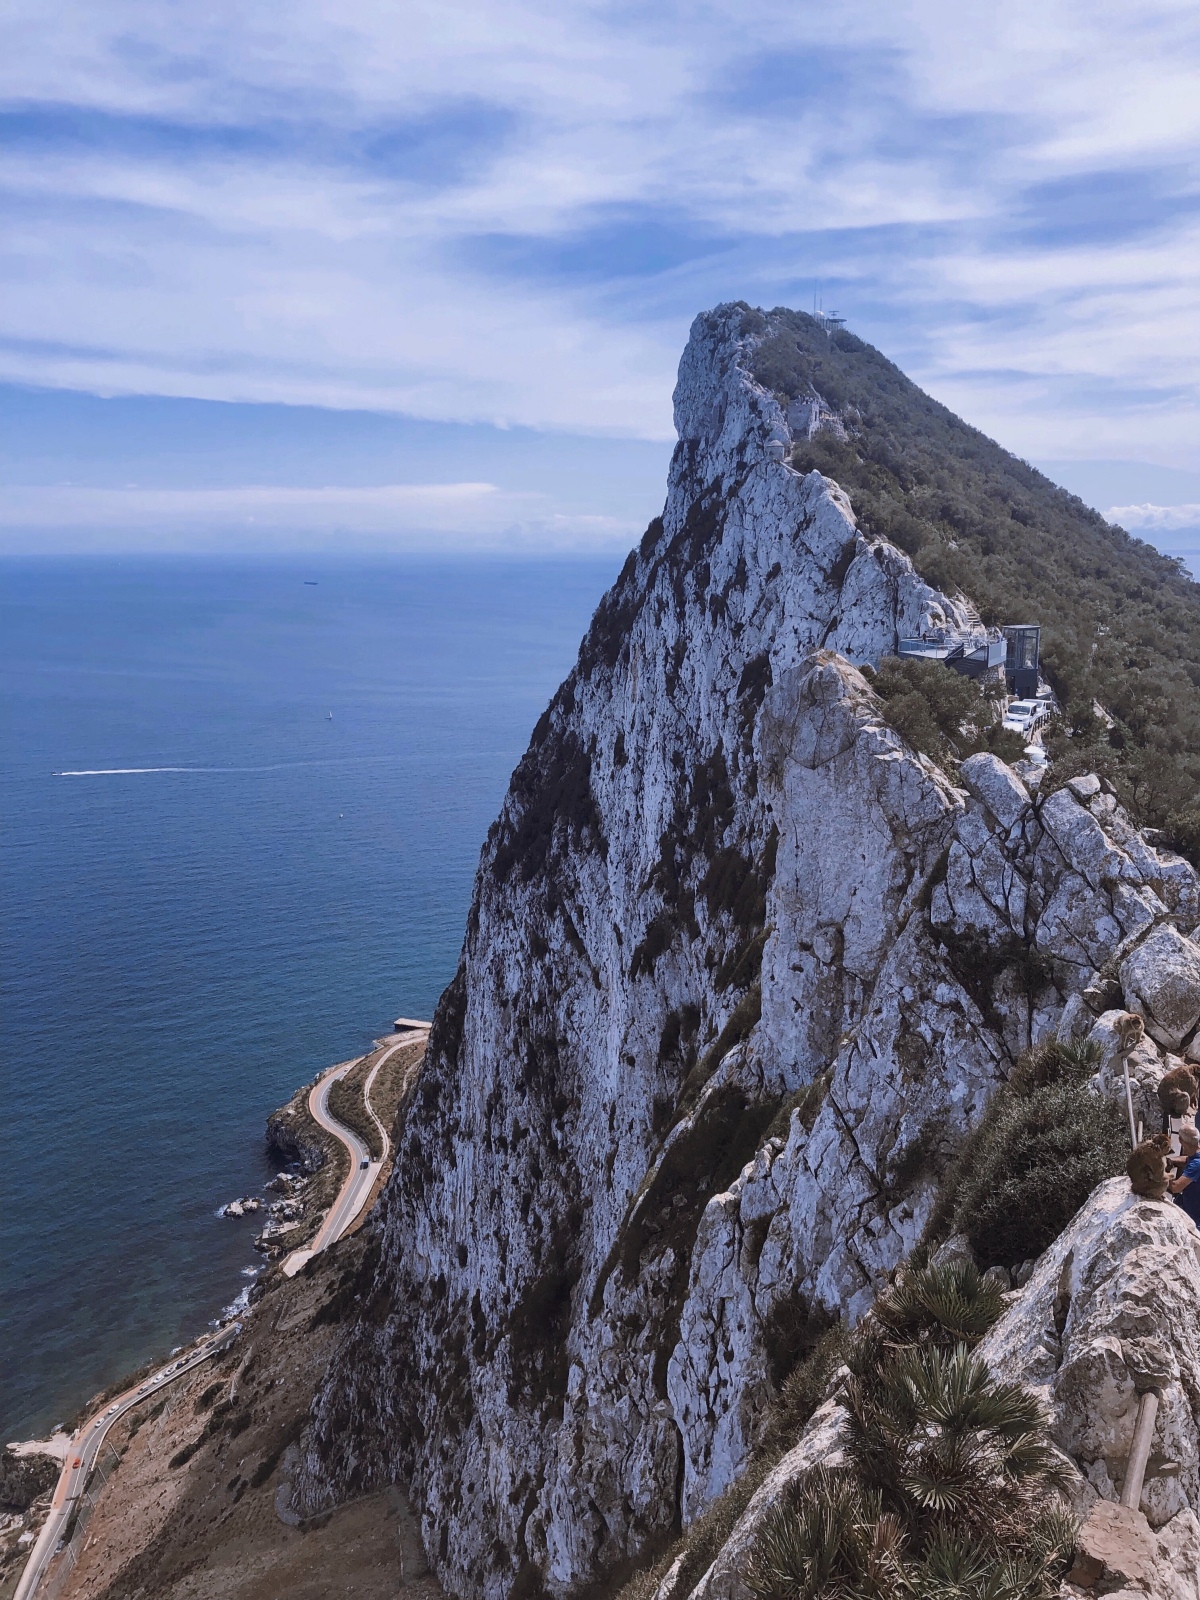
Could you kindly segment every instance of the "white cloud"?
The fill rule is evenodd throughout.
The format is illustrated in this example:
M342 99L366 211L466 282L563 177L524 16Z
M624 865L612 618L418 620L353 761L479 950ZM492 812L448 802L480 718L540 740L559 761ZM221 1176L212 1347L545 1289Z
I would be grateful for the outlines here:
M8 553L71 553L99 547L129 552L226 550L257 551L335 547L346 550L477 550L504 551L623 548L639 529L621 518L563 513L545 494L505 492L488 483L458 483L317 488L273 486L197 489L138 488L114 489L62 486L8 488L0 502L0 549Z
M421 415L666 437L674 366L691 314L719 297L803 301L823 279L857 327L948 400L1026 454L1111 450L1200 465L1200 307L1195 279L1200 23L1192 0L982 0L971 8L924 0L893 9L855 0L758 12L729 0L703 8L562 6L543 0L426 0L397 8L369 0L284 0L266 11L222 0L198 10L134 0L13 0L0 59L0 96L55 123L52 135L15 127L0 156L0 377L102 390L390 408ZM648 267L620 228L706 236L715 254ZM491 245L495 234L522 240L515 259Z
M1165 506L1146 503L1139 505L1113 506L1105 512L1106 520L1131 530L1152 530L1159 532L1200 529L1200 504L1184 504Z

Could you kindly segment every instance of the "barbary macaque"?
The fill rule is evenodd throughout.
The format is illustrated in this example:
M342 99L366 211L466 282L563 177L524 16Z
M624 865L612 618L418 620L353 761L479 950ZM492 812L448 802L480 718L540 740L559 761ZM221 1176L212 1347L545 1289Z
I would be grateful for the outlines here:
M1182 1118L1194 1114L1200 1101L1200 1079L1196 1068L1183 1064L1166 1072L1156 1088L1163 1117L1164 1132L1169 1130L1171 1118Z
M1122 1056L1128 1055L1140 1044L1145 1034L1145 1021L1139 1014L1132 1012L1125 1012L1116 1024L1120 1052Z
M1170 1153L1170 1135L1160 1134L1137 1145L1131 1153L1127 1165L1127 1171L1133 1193L1143 1198L1162 1201L1166 1195L1168 1180L1167 1159Z

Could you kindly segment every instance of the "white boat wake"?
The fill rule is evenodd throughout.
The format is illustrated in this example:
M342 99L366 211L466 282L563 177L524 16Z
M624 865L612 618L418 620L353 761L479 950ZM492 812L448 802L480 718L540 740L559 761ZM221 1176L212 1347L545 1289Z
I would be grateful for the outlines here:
M255 774L309 767L355 764L393 759L389 757L352 757L327 760L288 762L254 766L230 767L201 767L167 766L134 768L56 770L50 775L60 777L81 777L156 774Z

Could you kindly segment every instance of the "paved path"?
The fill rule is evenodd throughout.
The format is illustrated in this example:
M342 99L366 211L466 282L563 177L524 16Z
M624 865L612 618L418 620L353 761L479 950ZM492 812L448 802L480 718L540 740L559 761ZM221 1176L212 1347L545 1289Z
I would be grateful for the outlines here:
M110 1428L129 1410L225 1348L240 1329L236 1323L204 1341L136 1386L109 1402L101 1414L85 1423L71 1440L46 1523L39 1534L13 1596L13 1600L32 1600L98 1459ZM350 1153L350 1172L310 1247L290 1254L282 1270L291 1277L308 1259L344 1235L365 1207L390 1149L389 1135L371 1105L370 1092L380 1068L398 1051L422 1037L422 1030L415 1028L382 1052L371 1069L364 1086L364 1104L380 1135L382 1156L372 1161L368 1148L356 1133L337 1120L328 1109L328 1098L331 1088L364 1058L339 1064L321 1076L309 1094L309 1109L315 1120L340 1140Z
M284 1274L292 1277L313 1256L344 1236L366 1206L390 1149L389 1135L371 1105L370 1092L379 1070L396 1052L421 1039L423 1034L415 1030L386 1048L374 1063L364 1085L364 1104L380 1135L382 1155L378 1160L372 1159L368 1148L359 1135L336 1119L328 1107L328 1097L333 1085L361 1063L362 1058L333 1067L319 1079L310 1092L308 1106L314 1120L340 1140L350 1154L350 1171L315 1237L309 1245L290 1254L283 1264Z
M109 1430L130 1410L226 1348L241 1327L235 1323L204 1340L143 1381L107 1403L100 1414L86 1421L72 1437L54 1495L49 1515L33 1547L13 1595L13 1600L31 1600L56 1551L72 1513L76 1508L104 1446Z

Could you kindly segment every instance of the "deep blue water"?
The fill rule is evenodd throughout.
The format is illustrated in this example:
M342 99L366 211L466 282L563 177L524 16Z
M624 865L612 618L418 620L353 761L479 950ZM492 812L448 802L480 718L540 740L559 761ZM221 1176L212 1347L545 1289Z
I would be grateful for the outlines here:
M103 1383L200 1330L245 1282L253 1226L215 1218L217 1205L264 1182L263 1119L322 1066L355 1054L399 1014L428 1016L455 967L479 848L535 720L571 663L590 614L619 562L226 563L111 559L0 563L0 670L5 688L0 810L3 832L2 1013L4 1290L0 1300L0 1439L26 1436L68 1416ZM168 767L208 770L63 777L61 771Z

